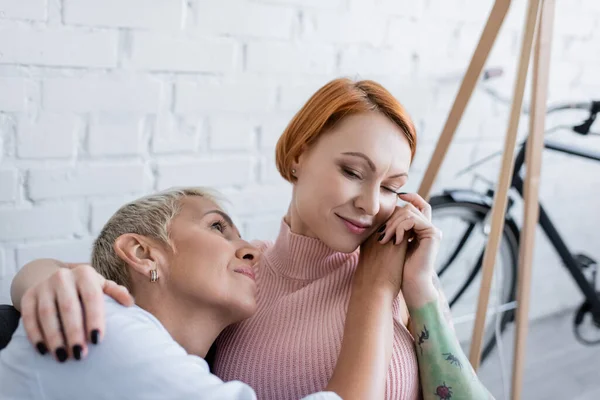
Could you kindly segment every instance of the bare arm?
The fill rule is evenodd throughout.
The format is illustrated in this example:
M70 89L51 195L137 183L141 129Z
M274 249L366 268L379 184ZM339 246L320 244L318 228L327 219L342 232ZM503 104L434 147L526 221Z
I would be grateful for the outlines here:
M445 311L438 300L438 292L434 285L426 280L423 284L407 285L412 287L404 291L412 320L410 329L417 346L417 356L424 400L431 400L456 398L477 400L482 399L494 399L480 381L465 355L453 330L444 314Z
M11 285L11 297L14 307L20 311L21 311L21 301L26 291L30 288L45 280L61 268L73 268L80 264L72 264L64 263L60 261L52 259L37 259L23 266L14 278Z

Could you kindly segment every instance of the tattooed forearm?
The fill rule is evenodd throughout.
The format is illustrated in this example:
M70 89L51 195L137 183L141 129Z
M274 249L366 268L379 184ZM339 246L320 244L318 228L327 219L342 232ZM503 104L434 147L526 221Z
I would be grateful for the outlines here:
M443 353L443 357L444 356L446 361L451 362L449 363L458 367L462 370L462 364L460 360L451 353Z
M414 329L413 336L418 347L417 356L424 400L445 400L454 399L477 400L492 397L473 372L468 360L462 350L453 330L444 315L438 301L433 301L420 308L409 310L412 320L411 329Z

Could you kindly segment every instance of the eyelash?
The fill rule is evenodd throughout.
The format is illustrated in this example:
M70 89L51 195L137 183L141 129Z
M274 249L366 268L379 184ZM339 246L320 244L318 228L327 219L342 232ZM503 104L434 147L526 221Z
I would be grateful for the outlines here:
M210 227L213 229L217 229L220 233L225 233L226 230L228 226L227 222L223 219L220 219L220 220L213 222Z
M358 174L351 170L346 168L342 168L343 173L349 178L352 179L357 179L362 180L362 179ZM386 191L397 195L398 193L396 191L386 187L383 187L384 191L385 189Z

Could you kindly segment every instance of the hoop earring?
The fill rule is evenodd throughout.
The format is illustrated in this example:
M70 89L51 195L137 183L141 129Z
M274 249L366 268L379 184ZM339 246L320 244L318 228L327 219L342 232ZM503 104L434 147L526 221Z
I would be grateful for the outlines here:
M158 278L158 273L156 269L152 269L150 272L150 282L154 282L158 281L159 277Z

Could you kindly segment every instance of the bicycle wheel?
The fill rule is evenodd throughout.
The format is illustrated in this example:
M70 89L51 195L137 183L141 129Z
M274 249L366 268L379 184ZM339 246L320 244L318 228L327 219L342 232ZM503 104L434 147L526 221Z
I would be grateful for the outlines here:
M432 208L433 223L444 233L436 267L443 289L451 308L457 335L465 354L469 354L470 346L481 281L481 270L487 235L486 218L491 210L491 206L481 199L481 195L475 192L461 192L466 200L459 199L449 194L432 197L430 201ZM498 307L514 301L518 258L519 231L513 220L507 220L503 232L499 250L496 261L490 294L490 298L483 339L482 362L486 359L497 343L495 333L498 327L502 333L515 314L511 311L498 314L491 312Z

